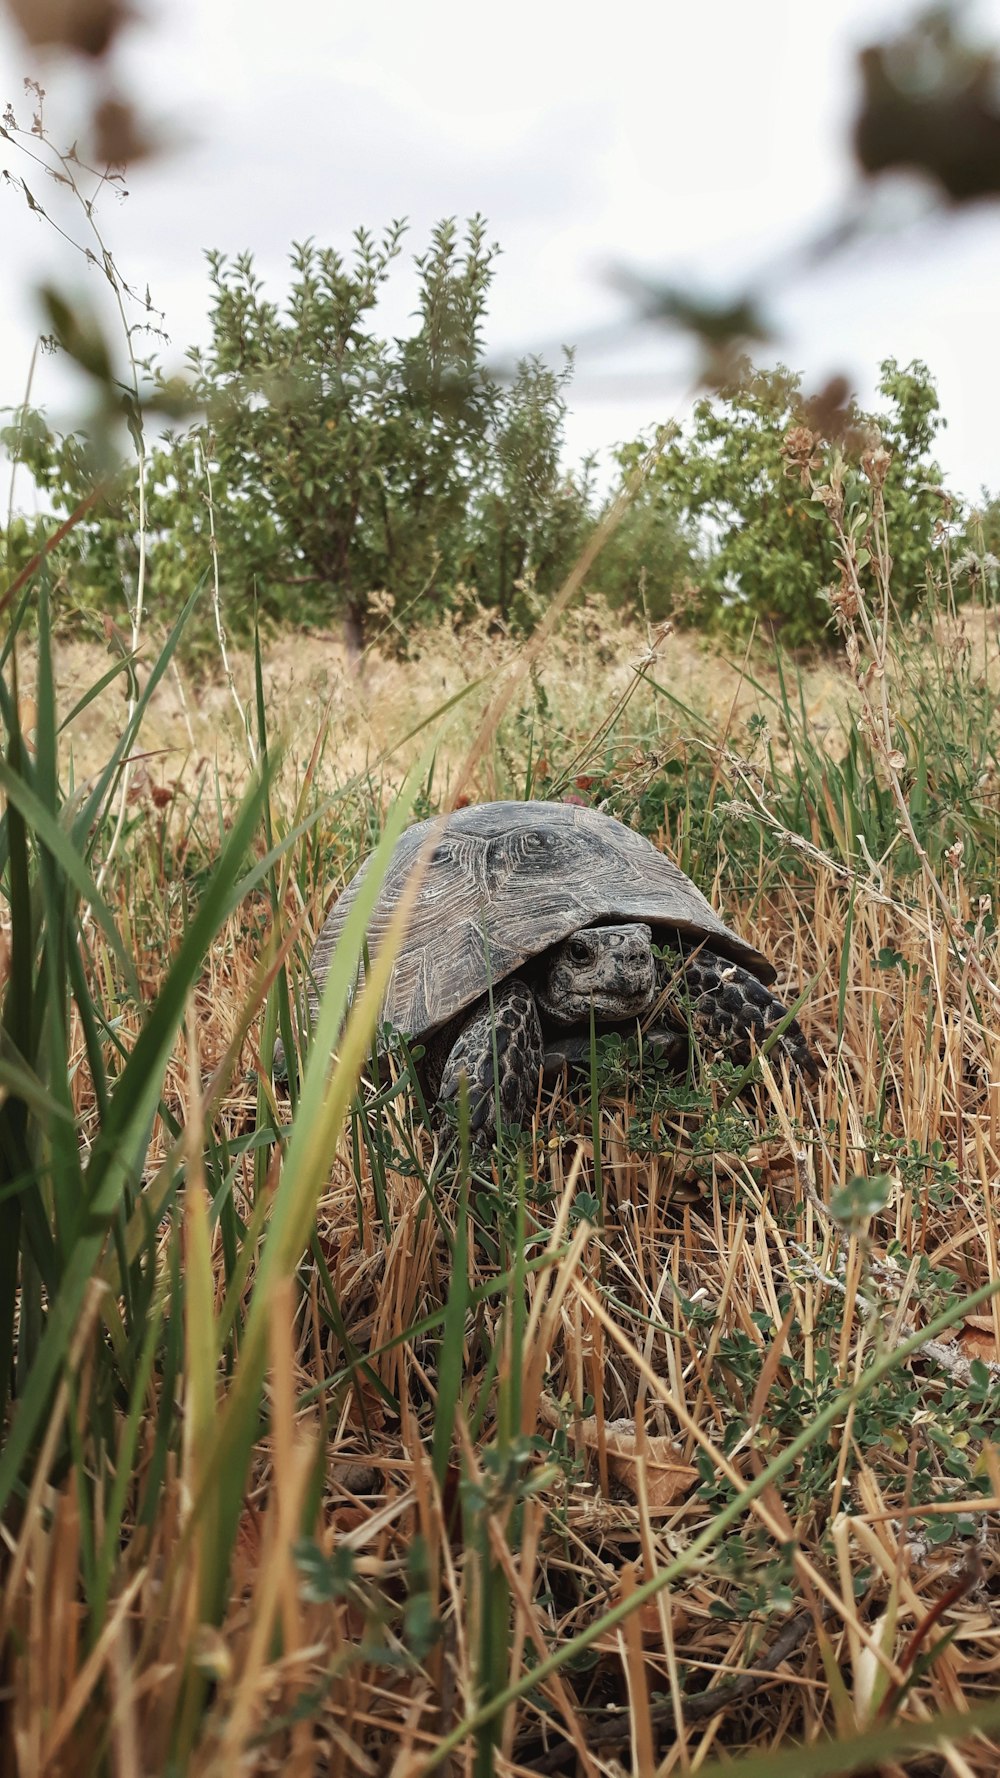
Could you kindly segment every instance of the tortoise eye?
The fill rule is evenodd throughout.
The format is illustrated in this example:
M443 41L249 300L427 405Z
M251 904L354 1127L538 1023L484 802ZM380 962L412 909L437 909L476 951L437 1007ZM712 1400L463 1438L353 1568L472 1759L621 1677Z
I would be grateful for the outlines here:
M584 940L577 938L569 942L568 950L571 960L578 963L586 962L589 957L589 948Z

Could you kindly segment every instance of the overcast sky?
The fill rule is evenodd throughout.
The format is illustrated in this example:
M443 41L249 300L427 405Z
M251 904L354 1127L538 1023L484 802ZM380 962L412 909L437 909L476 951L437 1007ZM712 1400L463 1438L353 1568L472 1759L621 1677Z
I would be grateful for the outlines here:
M174 355L205 336L207 296L203 249L250 250L278 296L293 238L348 246L353 228L409 216L416 251L438 217L483 212L503 250L491 303L489 346L499 356L574 342L628 313L607 273L627 266L724 291L833 217L854 189L846 138L855 99L853 54L914 10L893 0L841 0L830 6L786 0L622 0L615 6L528 0L478 8L463 0L372 0L351 9L305 0L162 0L129 35L120 64L144 108L185 145L133 171L127 204L106 203L102 221L124 275L150 288L174 343ZM882 356L925 357L938 381L948 425L938 452L954 486L974 497L983 483L1000 489L1000 207L932 227L908 225L778 294L779 355L814 382L840 371L870 400ZM567 430L570 457L610 445L684 411L691 355L675 341L647 333L608 352L580 351ZM7 188L0 186L0 406L22 400L36 324L31 287L44 275L66 285L84 275L68 249ZM21 77L34 72L46 82L49 127L67 143L77 131L79 95L68 76L38 63L0 21L0 97L27 123ZM72 387L54 360L41 360L33 397L65 415ZM387 302L385 327L403 327L413 287L404 272ZM1000 0L972 8L972 19L1000 40ZM27 171L3 143L0 166Z

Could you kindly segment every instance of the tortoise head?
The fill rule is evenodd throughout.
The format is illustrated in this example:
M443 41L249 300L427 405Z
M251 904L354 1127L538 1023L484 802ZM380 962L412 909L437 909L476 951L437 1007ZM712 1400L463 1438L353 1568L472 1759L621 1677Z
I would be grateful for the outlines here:
M618 1020L643 1016L652 1006L657 990L651 928L638 922L625 925L606 925L582 929L553 948L543 960L534 992L542 1013L558 1025L573 1025L589 1019L591 1005L598 1020Z

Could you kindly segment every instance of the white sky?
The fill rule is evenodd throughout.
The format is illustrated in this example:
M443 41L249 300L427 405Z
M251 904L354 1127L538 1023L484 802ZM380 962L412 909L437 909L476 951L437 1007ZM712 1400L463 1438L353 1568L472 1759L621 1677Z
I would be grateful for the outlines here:
M854 103L853 52L914 10L898 0L848 0L821 8L810 0L622 0L616 7L558 0L507 0L503 7L474 7L465 0L370 0L350 10L308 0L162 0L128 39L122 65L144 108L188 145L133 172L128 204L105 203L102 222L123 274L153 291L178 355L206 335L205 248L254 251L260 273L280 296L290 241L308 236L345 248L354 228L408 215L417 251L440 216L483 211L502 250L491 306L489 347L498 356L571 342L628 312L606 277L611 266L633 267L721 291L831 218L853 188L846 134ZM955 487L973 497L983 483L1000 489L1000 207L985 207L963 218L899 230L785 291L773 309L781 333L776 353L815 382L840 371L870 400L881 356L925 357L937 379L949 424L938 453ZM610 355L581 351L571 397L567 450L572 459L683 412L691 356L676 341L647 332ZM101 286L8 188L0 186L0 407L22 400L37 320L30 292L40 277ZM28 122L21 76L35 72L47 85L49 127L67 143L77 131L79 92L69 77L33 57L0 19L0 97ZM32 396L65 417L77 392L56 361L41 360ZM397 278L383 324L401 330L413 298L406 273ZM1000 42L1000 0L983 0L971 17ZM5 143L0 166L27 171ZM59 196L34 180L40 202Z

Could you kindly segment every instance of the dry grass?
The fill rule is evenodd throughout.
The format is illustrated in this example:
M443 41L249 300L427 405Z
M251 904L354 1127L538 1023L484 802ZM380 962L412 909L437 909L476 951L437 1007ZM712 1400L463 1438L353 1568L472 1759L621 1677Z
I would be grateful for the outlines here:
M418 753L420 741L405 739L465 688L473 688L442 736L441 759L446 778L461 762L490 690L518 653L517 643L492 629L481 614L460 629L435 628L412 639L410 658L402 660L374 646L360 663L352 659L340 637L326 633L275 635L264 648L264 684L270 720L286 745L292 766L304 771L322 719L329 715L333 728L321 767L323 781L337 785L388 757L397 782ZM733 711L743 723L762 701L742 672L738 648L729 661L691 631L650 632L633 622L609 625L607 613L588 607L569 612L547 645L537 671L508 715L536 705L535 686L542 685L556 733L582 736L630 685L637 662L650 658L652 673L667 679L674 694L721 730ZM172 675L156 691L142 732L149 782L186 784L216 766L225 784L236 787L247 775L247 746L228 688L221 677L198 683ZM120 728L119 693L95 703L73 728L73 754L78 774L85 777L106 759ZM63 709L108 666L108 653L99 643L61 637L56 644L56 665ZM846 676L827 660L803 671L810 717L823 731L844 717L850 688ZM252 698L253 658L237 651L232 658L238 696ZM503 762L493 759L478 789L492 795L503 775ZM773 690L776 682L763 650L757 649L754 666ZM635 715L649 720L651 699L640 690Z
M7 1767L32 1778L155 1772L190 1712L188 1774L426 1772L446 1734L509 1683L523 1694L503 1715L498 1771L707 1771L714 1758L965 1710L996 1696L1000 1656L1000 1465L979 1428L996 1420L1000 1297L963 1316L845 1410L702 1551L691 1550L723 1504L753 1483L825 1406L932 1319L949 1293L1000 1284L995 1200L1000 1173L1000 1022L949 953L934 906L886 864L874 895L847 885L820 850L789 877L764 872L751 918L787 989L816 977L803 1019L829 1066L812 1096L766 1073L752 1116L712 1078L696 1103L651 1102L634 1084L602 1098L599 1171L588 1113L559 1099L544 1103L523 1196L530 1272L518 1268L516 1174L500 1164L466 1251L458 1186L406 1109L399 1138L370 1150L347 1130L321 1203L314 1256L271 1314L268 1431L258 1442L222 1623L209 1629L199 1591L209 1522L192 1518L201 1420L227 1383L190 1365L174 1382L185 1429L163 1478L154 1524L128 1526L103 1631L88 1641L82 1520L73 1479L45 1478L9 1545L1 1582L9 1643ZM334 642L285 638L267 652L267 702L290 738L289 783L301 782L324 705L330 722L319 775L331 784L370 771L381 792L398 783L416 748L394 745L456 689L504 665L508 645L475 631L440 639L410 663L373 658L359 680ZM196 795L199 758L219 742L223 783L243 776L243 758L225 687L191 692L187 718L170 692L153 709L131 853L151 903L179 923L157 786L174 786L173 819ZM557 773L626 690L647 639L581 615L546 652L538 689L522 698ZM168 1076L166 1100L198 1123L198 1083L225 1053L250 990L257 933L241 913L218 941ZM646 668L738 751L760 701L744 678L689 636L664 637ZM602 761L604 783L641 780L649 759L680 752L676 720L643 682ZM439 1317L459 1264L476 1299L463 1318L460 1388L445 1468L432 1461L446 1358ZM188 1174L186 1247L194 1279L203 1253L206 1313L220 1310L229 1273L219 1225L209 1234L195 1151ZM1000 1762L998 1740L967 1733L877 1770L987 1776ZM527 731L511 709L469 792L485 798L515 788ZM673 1578L536 1687L523 1675L668 1570ZM828 667L807 678L807 715L835 741L851 683ZM104 756L116 712L106 699L74 737L79 774ZM235 1143L254 1121L257 1092L244 1083L226 1096L214 1133ZM435 793L444 798L473 726L470 703L441 749ZM885 1175L882 1206L848 1215L842 1193L854 1175ZM234 1203L249 1222L259 1199L252 1153L235 1160ZM94 678L95 659L65 642L58 657L64 690ZM135 1474L150 1462L161 1381L152 1373ZM61 1412L84 1419L90 1371L84 1356ZM147 989L153 992L165 960L135 932ZM449 1758L452 1770L490 1769L468 1736ZM948 885L959 920L976 923L975 900L958 876ZM303 898L314 922L326 891L320 866ZM96 1297L78 1340L82 1355L101 1309ZM313 1540L312 1567L293 1552L302 1537ZM324 1267L343 1321L331 1324ZM251 1035L235 1077L257 1060ZM91 1112L82 1073L77 1109Z

